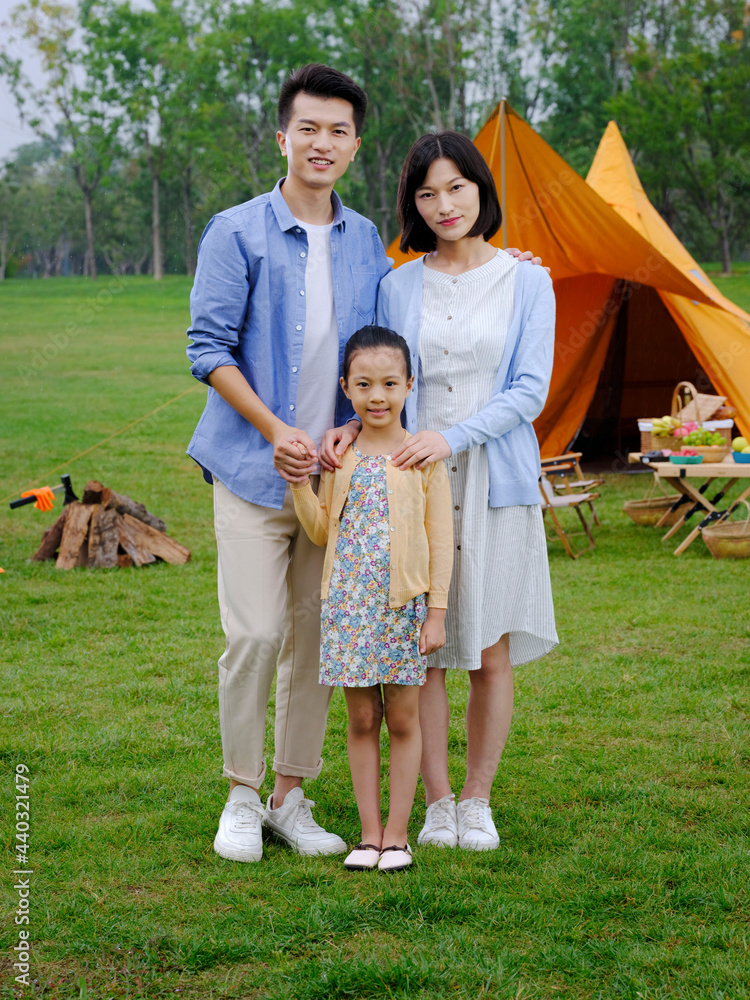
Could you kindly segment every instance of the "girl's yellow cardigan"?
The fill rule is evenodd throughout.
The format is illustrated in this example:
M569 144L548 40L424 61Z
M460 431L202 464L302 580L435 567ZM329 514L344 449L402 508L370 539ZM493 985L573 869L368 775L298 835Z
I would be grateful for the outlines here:
M389 505L390 567L389 607L400 607L421 593L428 594L428 607L446 608L453 560L453 536L450 486L444 464L441 460L420 471L413 467L403 471L392 466L388 457L386 461L386 477ZM311 540L319 546L327 545L321 589L321 599L327 599L342 510L348 494L352 474L359 460L350 445L342 457L342 467L333 473L323 472L317 497L309 484L303 487L292 486L295 508L300 521Z

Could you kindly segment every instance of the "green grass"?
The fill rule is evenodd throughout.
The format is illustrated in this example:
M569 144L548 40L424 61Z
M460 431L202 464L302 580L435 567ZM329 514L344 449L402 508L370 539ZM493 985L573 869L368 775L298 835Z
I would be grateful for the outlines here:
M268 998L288 1000L363 998L734 1000L749 997L747 868L748 734L750 658L747 563L713 560L700 540L677 560L653 528L637 528L621 513L623 499L644 494L649 477L608 474L595 550L572 563L557 544L549 549L561 645L551 656L517 670L516 717L492 798L502 846L490 855L419 849L413 869L398 876L344 872L339 859L303 859L270 841L262 864L244 866L220 860L211 846L226 787L221 775L215 664L223 644L216 607L210 491L183 452L204 402L200 387L80 460L72 457L191 387L184 352L188 280L126 279L99 311L79 313L111 280L95 286L73 279L0 285L0 341L5 371L0 416L0 498L69 471L76 487L95 477L145 503L194 554L188 566L65 572L27 561L55 514L0 508L0 651L3 685L3 841L9 870L13 868L13 770L22 761L31 772L32 989L14 992L11 948L17 939L11 919L3 921L0 995L57 998ZM346 762L343 699L333 699L322 777L308 786L319 819L351 842L359 833ZM451 761L456 786L462 777L466 683L456 677L452 685ZM70 322L79 327L53 358L51 335ZM18 900L9 873L2 884L5 913L13 914ZM411 820L413 844L425 811L420 801Z
M731 277L722 277L721 264L714 262L701 265L722 293L746 311L750 313L750 262L733 263L732 273Z

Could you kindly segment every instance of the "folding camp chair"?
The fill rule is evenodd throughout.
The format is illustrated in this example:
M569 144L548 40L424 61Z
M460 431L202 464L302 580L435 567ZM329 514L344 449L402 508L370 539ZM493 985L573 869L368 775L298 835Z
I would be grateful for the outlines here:
M542 507L543 515L549 514L556 536L562 543L570 558L577 559L584 551L596 548L590 525L580 508L583 503L587 503L599 497L599 493L565 493L561 495L556 494L552 484L542 472L539 485L542 496ZM589 543L586 549L575 547L572 541L572 535L580 532L571 533L565 531L557 515L562 509L575 509ZM545 535L549 541L554 541L556 537L547 530Z
M581 453L570 452L562 455L541 459L542 473L548 477L556 493L570 494L577 490L588 491L605 483L604 479L584 479L580 464ZM591 513L589 527L600 526L600 521L593 502L586 501Z

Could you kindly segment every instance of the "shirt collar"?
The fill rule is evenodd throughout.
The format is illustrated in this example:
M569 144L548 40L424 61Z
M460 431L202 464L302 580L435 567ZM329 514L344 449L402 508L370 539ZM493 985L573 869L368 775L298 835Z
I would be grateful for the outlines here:
M281 231L288 231L296 227L297 223L281 192L281 186L285 178L280 178L270 195L271 204ZM340 198L336 192L332 190L331 201L334 213L333 225L345 229L345 223L344 208Z

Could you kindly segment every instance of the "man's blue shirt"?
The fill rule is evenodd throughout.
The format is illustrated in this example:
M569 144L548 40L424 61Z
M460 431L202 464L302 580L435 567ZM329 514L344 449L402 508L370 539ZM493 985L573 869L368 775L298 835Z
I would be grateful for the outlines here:
M296 426L296 406L306 322L305 275L308 248L307 233L298 226L280 191L281 180L272 191L214 216L201 237L195 281L191 295L190 345L187 350L193 376L205 383L213 370L221 366L237 366L264 404L285 424ZM209 386L206 406L188 448L188 454L236 495L255 504L281 509L287 484L273 467L273 446ZM336 192L331 193L334 216L331 232L332 274L341 366L346 341L357 329L373 322L379 281L391 268L374 224L343 206ZM340 425L353 415L350 403L338 389L335 424Z

